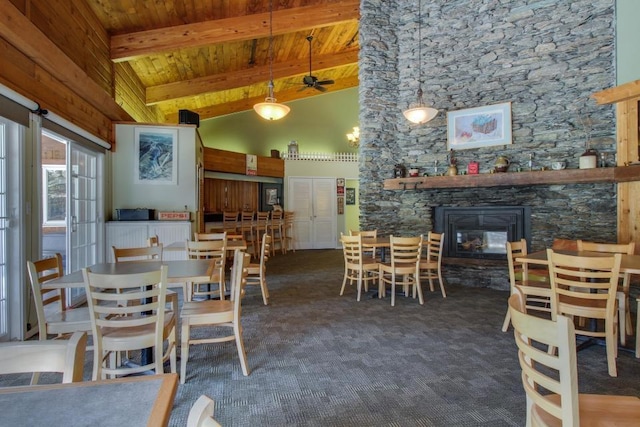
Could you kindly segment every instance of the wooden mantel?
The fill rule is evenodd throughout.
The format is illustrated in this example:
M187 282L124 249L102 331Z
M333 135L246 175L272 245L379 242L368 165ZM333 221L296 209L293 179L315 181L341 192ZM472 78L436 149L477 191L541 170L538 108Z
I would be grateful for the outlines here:
M449 188L502 187L507 186L556 185L593 183L616 183L636 181L640 181L640 166L629 166L587 169L574 169L539 171L516 172L469 175L422 177L385 179L384 184L384 190L403 190Z

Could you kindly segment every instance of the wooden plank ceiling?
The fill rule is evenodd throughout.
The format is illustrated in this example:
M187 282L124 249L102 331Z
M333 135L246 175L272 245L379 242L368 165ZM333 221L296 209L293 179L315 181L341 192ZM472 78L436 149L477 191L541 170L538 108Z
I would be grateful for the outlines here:
M169 122L176 122L178 109L186 109L199 113L201 119L247 110L267 96L269 76L269 0L199 0L169 1L87 0L111 38L111 57L114 62L128 62L146 89L146 104L158 107ZM324 93L317 89L303 85L303 77L309 74L309 44L307 37L312 36L312 75L321 80L334 80L334 84L324 86L328 92L358 86L358 38L359 0L275 0L273 4L273 73L275 96L280 103L314 96Z

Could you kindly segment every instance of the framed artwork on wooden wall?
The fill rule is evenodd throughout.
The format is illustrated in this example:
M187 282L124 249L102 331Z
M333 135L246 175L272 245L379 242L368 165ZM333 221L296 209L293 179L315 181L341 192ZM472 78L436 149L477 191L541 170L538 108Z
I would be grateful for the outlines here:
M135 176L134 183L139 184L153 184L176 185L178 181L177 172L178 158L177 151L177 130L173 129L144 127L136 127L134 133L134 148Z
M448 150L455 150L476 148L492 146L512 144L511 113L511 102L485 106L454 111L447 113L448 135L447 145Z

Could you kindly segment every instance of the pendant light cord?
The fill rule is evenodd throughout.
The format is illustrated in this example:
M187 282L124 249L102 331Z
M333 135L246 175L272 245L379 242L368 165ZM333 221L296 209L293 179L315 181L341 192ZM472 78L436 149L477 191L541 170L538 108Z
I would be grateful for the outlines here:
M423 0L418 0L418 75L418 82L419 86L417 96L418 94L418 101L420 105L423 105L422 78L421 55L421 42L422 44L421 29L422 22L421 15L421 1Z
M270 78L268 86L269 88L269 97L274 98L273 68L273 30L272 32L273 24L273 0L270 0L269 3L269 46L268 50L269 62L269 78Z

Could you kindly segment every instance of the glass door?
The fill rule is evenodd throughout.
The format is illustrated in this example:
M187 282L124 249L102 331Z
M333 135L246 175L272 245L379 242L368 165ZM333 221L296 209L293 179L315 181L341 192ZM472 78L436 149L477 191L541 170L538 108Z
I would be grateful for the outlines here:
M7 281L7 262L6 258L7 248L7 239L9 218L7 210L7 172L6 143L6 125L0 120L0 341L8 341L9 321L8 286Z
M102 219L100 213L101 194L99 184L102 155L71 143L68 152L69 156L68 169L69 196L68 200L67 237L68 256L67 271L76 271L84 267L97 263L100 253L98 242ZM69 293L73 302L84 293L81 289L74 289Z

